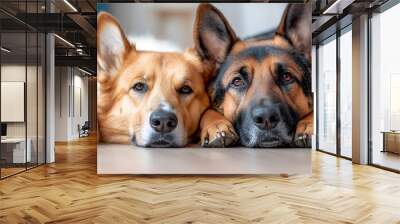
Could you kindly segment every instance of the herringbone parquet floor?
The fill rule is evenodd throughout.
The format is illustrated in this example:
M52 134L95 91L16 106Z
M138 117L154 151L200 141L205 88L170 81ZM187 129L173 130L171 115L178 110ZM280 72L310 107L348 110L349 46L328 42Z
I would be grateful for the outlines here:
M57 163L40 167L7 179L0 181L0 223L173 223L318 223L400 223L400 175L368 166L353 165L348 161L318 152L313 152L313 174L309 176L169 176L97 176L96 171L96 142L93 137L77 142L57 145Z

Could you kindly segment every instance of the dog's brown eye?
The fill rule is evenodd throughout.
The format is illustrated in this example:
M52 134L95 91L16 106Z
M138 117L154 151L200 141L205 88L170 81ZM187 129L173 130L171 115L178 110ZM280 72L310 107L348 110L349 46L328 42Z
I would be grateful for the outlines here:
M134 91L139 92L143 92L147 91L147 86L146 84L142 82L139 82L135 84L132 88Z
M186 85L184 86L183 87L179 89L179 93L184 94L189 94L193 92L192 88Z
M293 75L288 71L284 71L282 75L281 76L282 81L286 83L288 83L292 81L293 77Z
M240 77L236 77L232 80L231 85L234 87L240 87L244 85L244 80Z

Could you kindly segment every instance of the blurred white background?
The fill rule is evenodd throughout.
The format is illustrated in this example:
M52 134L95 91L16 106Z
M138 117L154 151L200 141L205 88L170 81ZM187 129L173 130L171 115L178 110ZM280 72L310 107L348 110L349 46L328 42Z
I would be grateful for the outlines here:
M102 3L98 4L98 11L106 11L110 13L118 19L128 37L134 42L139 50L149 50L166 51L183 50L193 45L192 36L192 29L194 21L196 9L199 4L193 3ZM269 3L213 3L226 17L236 33L241 38L247 37L269 31L277 27L287 4Z

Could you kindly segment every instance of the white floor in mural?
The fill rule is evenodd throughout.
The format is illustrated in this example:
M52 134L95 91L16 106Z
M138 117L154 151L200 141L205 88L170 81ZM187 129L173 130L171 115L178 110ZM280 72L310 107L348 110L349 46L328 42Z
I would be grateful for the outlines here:
M311 173L311 149L260 149L238 148L222 148L218 149L202 148L195 146L189 148L163 149L155 149L141 148L130 145L99 144L97 148L97 170L98 174L307 174Z

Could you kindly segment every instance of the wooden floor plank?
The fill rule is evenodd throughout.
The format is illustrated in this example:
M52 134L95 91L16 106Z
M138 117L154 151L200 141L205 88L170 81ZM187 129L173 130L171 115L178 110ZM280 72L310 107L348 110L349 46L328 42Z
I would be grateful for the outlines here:
M348 161L318 152L313 152L313 174L284 177L276 176L227 175L223 176L164 176L96 175L96 139L94 136L66 144L56 144L56 163L42 166L0 181L0 223L212 223L400 223L400 175L369 166L355 165Z

